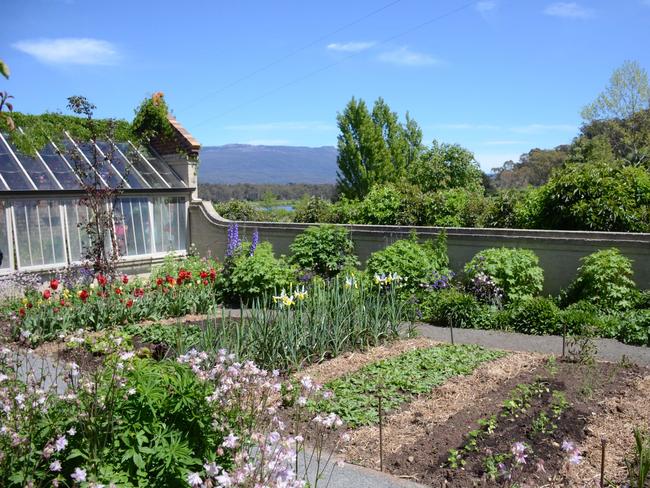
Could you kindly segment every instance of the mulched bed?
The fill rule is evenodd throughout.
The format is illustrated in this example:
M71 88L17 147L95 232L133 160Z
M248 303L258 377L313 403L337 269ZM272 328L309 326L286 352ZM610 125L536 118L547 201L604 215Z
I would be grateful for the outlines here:
M491 480L486 473L485 458L499 453L510 454L514 442L525 442L530 453L526 464L516 470L515 477L520 486L571 486L566 453L559 448L565 439L580 444L590 432L588 421L595 416L605 413L603 400L630 390L648 370L633 366L626 368L616 364L600 363L588 366L559 362L553 371L543 367L519 375L504 382L479 403L470 404L443 423L434 426L395 453L388 455L383 463L387 472L433 486L501 486L507 481L503 479ZM531 425L541 412L548 412L551 393L546 392L530 401L530 407L517 416L501 416L503 402L508 399L512 390L519 384L531 384L537 380L545 382L549 389L563 391L570 405L554 423L558 427L551 433L533 432ZM464 467L449 468L448 458L450 449L460 449L467 443L467 432L480 428L476 421L496 414L498 422L495 432L482 436L477 443L477 450L464 455ZM539 458L543 460L544 471L540 471L536 463ZM423 417L420 422L428 422ZM511 459L506 464L510 467Z

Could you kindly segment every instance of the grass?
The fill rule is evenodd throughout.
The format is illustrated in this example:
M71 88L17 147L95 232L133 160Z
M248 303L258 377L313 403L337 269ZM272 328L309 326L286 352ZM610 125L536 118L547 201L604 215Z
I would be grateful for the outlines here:
M418 394L427 393L453 376L470 374L484 362L494 360L505 355L503 351L492 351L473 345L441 345L439 346L411 351L399 356L370 364L360 370L328 383L324 386L335 394L331 400L322 401L312 407L316 410L336 413L351 427L374 424L379 421L378 412L378 395L382 394L383 410L388 411L394 409Z

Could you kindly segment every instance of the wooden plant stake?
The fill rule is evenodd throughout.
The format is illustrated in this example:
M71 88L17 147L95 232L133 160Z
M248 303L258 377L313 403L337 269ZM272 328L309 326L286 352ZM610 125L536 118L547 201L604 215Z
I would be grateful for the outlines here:
M380 471L383 472L383 420L382 397L382 393L380 390L378 393L378 404L379 426L379 449L380 467Z
M566 339L567 331L566 321L563 325L562 347L562 358L566 357L565 356Z
M604 488L604 481L605 463L605 459L606 445L607 441L605 438L601 438L601 460L600 481L600 488Z

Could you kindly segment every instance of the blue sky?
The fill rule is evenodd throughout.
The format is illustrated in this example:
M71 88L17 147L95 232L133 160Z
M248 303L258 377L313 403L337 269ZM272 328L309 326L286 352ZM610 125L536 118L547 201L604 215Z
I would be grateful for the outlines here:
M4 0L0 41L0 56L13 71L10 81L0 81L0 89L12 92L16 109L30 113L65 110L67 96L83 94L98 106L97 115L131 119L135 108L144 97L161 90L178 119L205 145L236 143L320 146L336 144L336 115L354 95L371 103L381 95L401 116L408 110L422 127L426 141L458 142L474 152L486 171L535 147L547 148L572 140L580 124L579 110L604 88L613 69L629 58L650 69L650 0L603 0L568 2L545 0L468 0L286 1L179 1Z

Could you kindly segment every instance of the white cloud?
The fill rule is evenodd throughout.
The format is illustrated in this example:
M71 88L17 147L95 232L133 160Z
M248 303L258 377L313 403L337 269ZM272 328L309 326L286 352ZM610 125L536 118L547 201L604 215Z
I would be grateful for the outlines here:
M358 52L366 50L374 46L377 43L373 41L360 41L358 42L336 43L331 43L326 46L328 50L344 52Z
M225 130L236 131L306 131L319 132L332 131L336 130L336 126L334 125L319 121L282 121L280 122L269 122L261 123L241 124L229 125L224 127Z
M119 59L119 55L116 49L111 43L102 40L87 38L60 38L55 39L24 40L13 44L14 48L32 56L42 62L50 64L104 65L115 65Z
M575 2L557 2L549 5L545 8L544 13L547 15L565 18L581 18L583 19L592 17L594 11L581 6Z
M495 1L479 1L476 5L476 10L481 13L486 12L493 10L497 7L497 2Z
M378 59L384 62L398 65L409 66L428 66L437 64L441 62L428 54L411 51L408 47L404 46L403 47L390 51L385 52L379 55Z

